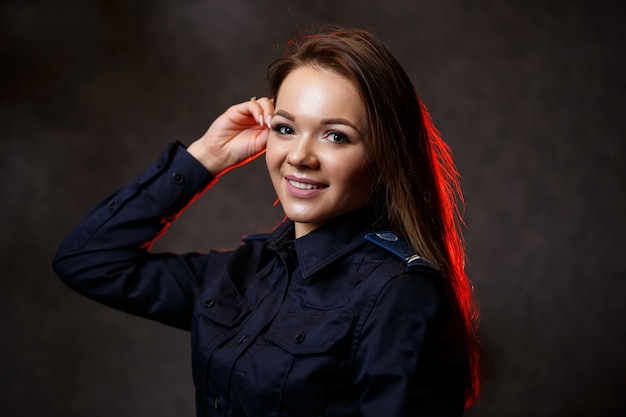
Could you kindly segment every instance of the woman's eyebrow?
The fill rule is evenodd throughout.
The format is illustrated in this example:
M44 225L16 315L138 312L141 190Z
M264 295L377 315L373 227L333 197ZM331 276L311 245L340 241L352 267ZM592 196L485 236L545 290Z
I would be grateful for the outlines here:
M327 119L323 119L321 122L322 125L331 125L336 124L345 125L350 127L355 130L361 135L362 135L362 133L360 129L354 124L348 120L343 118L331 118Z
M285 118L291 121L295 121L295 116L291 114L286 111L282 110L277 110L274 114L274 116L280 116Z

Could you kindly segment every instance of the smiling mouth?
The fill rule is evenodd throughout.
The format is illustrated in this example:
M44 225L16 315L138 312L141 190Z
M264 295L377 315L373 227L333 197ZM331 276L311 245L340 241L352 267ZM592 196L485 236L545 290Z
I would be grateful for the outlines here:
M288 183L295 188L305 190L313 190L323 188L321 185L315 185L313 184L300 182L292 180L288 180Z

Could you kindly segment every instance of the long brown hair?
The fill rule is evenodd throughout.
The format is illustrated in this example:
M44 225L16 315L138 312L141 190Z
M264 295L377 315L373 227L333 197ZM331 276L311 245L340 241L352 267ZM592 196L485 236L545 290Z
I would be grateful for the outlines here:
M357 88L365 105L368 126L365 133L367 154L375 169L373 201L380 219L405 238L419 254L441 270L445 278L445 284L455 310L463 324L469 370L469 376L466 394L466 406L470 406L479 394L479 370L477 329L478 313L471 286L464 269L465 251L461 229L462 219L459 207L464 203L457 172L449 148L434 126L426 108L418 96L409 78L401 66L382 42L369 32L351 28L332 26L290 41L284 56L272 63L268 69L271 97L276 97L283 81L289 73L300 67L307 66L329 70L351 81Z

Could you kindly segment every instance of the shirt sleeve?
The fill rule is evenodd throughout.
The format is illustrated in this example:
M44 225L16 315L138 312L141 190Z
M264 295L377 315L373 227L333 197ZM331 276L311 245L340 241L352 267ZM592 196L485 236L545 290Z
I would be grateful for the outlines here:
M361 414L365 417L371 416L408 417L462 416L464 409L464 396L467 368L463 354L462 340L447 300L434 283L442 278L436 270L422 267L420 272L407 272L390 280L379 294L365 323L357 351L355 382L361 392Z
M215 178L178 143L172 143L156 162L143 172L135 181L119 190L96 205L86 216L65 238L58 249L53 261L53 269L67 285L90 298L117 309L183 329L190 329L196 280L204 274L210 256L195 253L182 255L167 254L151 254L149 250L154 240L164 233L169 224L196 198L215 182Z

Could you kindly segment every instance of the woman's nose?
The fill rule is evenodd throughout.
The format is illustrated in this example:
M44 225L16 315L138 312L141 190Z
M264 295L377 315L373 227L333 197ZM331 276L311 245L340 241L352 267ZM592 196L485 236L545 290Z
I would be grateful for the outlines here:
M299 167L316 168L319 166L319 160L317 157L317 153L314 138L302 137L295 139L287 157L287 161L290 165Z

